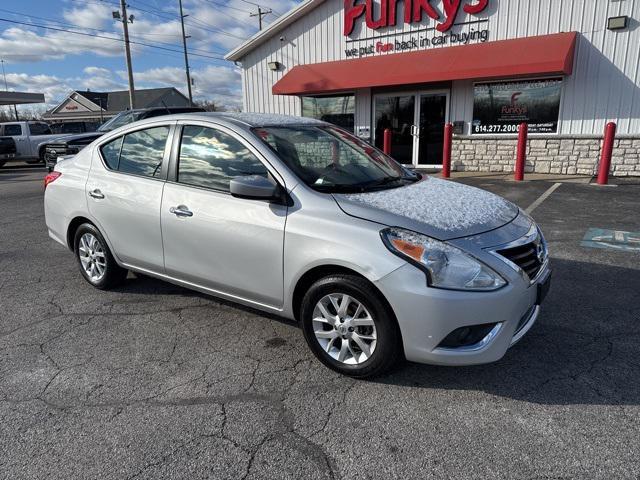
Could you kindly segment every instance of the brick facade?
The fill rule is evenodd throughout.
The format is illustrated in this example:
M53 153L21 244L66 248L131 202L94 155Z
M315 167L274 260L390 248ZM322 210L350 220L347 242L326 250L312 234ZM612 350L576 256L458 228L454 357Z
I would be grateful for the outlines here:
M602 137L575 137L556 136L552 137L529 137L525 172L568 174L572 175L577 174L592 175L596 173L602 141ZM515 138L454 136L452 148L452 170L459 171L512 172L514 168L517 141ZM615 176L640 176L640 137L620 137L615 139L612 157L611 173Z

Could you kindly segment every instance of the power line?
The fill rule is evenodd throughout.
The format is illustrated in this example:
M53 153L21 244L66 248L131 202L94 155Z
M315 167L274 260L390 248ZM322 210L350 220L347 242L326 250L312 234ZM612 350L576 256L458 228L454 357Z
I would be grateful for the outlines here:
M259 4L248 0L240 0L243 2L252 5L256 7L261 7L263 6ZM279 16L281 15L281 14L272 9L269 9L275 14Z
M262 30L263 20L263 16L268 15L266 14L272 13L272 10L268 10L264 11L263 12L262 7L258 6L258 11L259 12L250 14L251 17L257 16L258 18L259 24L259 28L260 32Z
M55 24L55 26L59 26L59 25L73 28L93 31L106 34L115 34L115 32L89 27L85 27L80 25L62 22L32 15L21 12L12 11L4 9L0 9L0 12L3 12L18 16L26 16L32 18L46 21ZM169 36L177 38L181 38L181 34L165 34L143 33L138 34L130 34L130 38L140 38L144 39L148 36ZM214 54L212 55L227 53L222 49L218 49L218 52L197 48L191 48L192 51L198 51L204 53ZM180 46L175 44L158 41L153 42L157 44L179 48ZM212 46L214 49L219 47ZM24 56L31 56L29 55L21 55Z
M226 5L218 3L212 0L205 0L207 3L228 9L229 9L241 12L246 14L250 14L252 12L247 10L246 10L231 6L232 5Z
M103 39L120 42L124 42L124 40L120 38L116 38L84 32L81 32L38 24L18 21L4 18L0 18L0 22L4 22L9 23L35 27L79 35L90 37ZM183 53L179 50L176 50L160 46L137 41L130 41L131 44L177 53ZM192 55L204 58L207 58L219 60L224 60L224 58L220 56L214 56L194 53Z
M195 19L192 19L193 22L197 21L205 26L201 26L196 23L185 22L186 24L198 29L210 32L211 33L222 34L228 36L233 37L240 40L246 40L246 38L236 35L226 31L203 23ZM138 10L161 18L173 20L178 20L180 16L168 14L162 14L141 8L134 5L130 5L132 9Z

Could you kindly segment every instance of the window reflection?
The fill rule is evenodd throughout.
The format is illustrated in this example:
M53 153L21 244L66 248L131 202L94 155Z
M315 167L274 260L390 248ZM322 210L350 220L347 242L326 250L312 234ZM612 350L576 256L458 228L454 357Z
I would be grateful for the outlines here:
M218 190L229 191L229 183L231 179L238 176L253 175L267 176L268 172L262 163L241 143L229 135L211 128L196 126L185 126L183 130L178 169L178 182Z
M151 177L159 175L164 155L164 152L169 130L168 127L162 126L134 132L125 136L120 155L118 170L125 173Z
M354 128L355 100L354 95L344 95L342 96L312 97L302 97L302 116L316 119L328 122L353 132Z
M102 146L101 149L102 156L108 168L113 170L117 170L120 151L122 145L123 137L119 137Z

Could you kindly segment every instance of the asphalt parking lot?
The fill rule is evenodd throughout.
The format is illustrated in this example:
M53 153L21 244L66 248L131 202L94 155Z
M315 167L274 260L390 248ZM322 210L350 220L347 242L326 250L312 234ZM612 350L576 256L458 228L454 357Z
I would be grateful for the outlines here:
M537 324L498 364L453 369L405 363L388 376L371 381L357 381L332 373L313 358L298 327L289 322L145 277L130 276L125 285L112 293L95 290L81 278L72 254L48 238L43 217L42 169L1 169L0 175L0 478L139 478L292 478L424 479L431 478L522 478L533 479L640 478L640 251L618 248L592 248L581 244L588 229L640 232L640 182L622 182L616 187L598 187L584 183L562 183L531 213L546 233L554 268L553 284ZM546 181L514 183L488 176L460 180L502 194L526 209L554 184ZM633 235L622 236L633 246Z

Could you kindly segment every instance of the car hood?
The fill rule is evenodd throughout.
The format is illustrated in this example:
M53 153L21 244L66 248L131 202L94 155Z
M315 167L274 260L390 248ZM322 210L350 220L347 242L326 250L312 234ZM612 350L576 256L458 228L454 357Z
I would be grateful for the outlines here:
M453 182L424 176L422 180L404 187L364 193L333 195L341 209L348 215L376 222L384 225L400 227L421 233L440 240L447 240L475 235L499 228L515 219L519 212L518 207L499 196L477 188Z
M83 143L89 143L105 134L107 132L85 132L87 133L72 134L62 135L55 138L46 143L67 143L65 144L73 143L79 140L83 140L82 144Z

